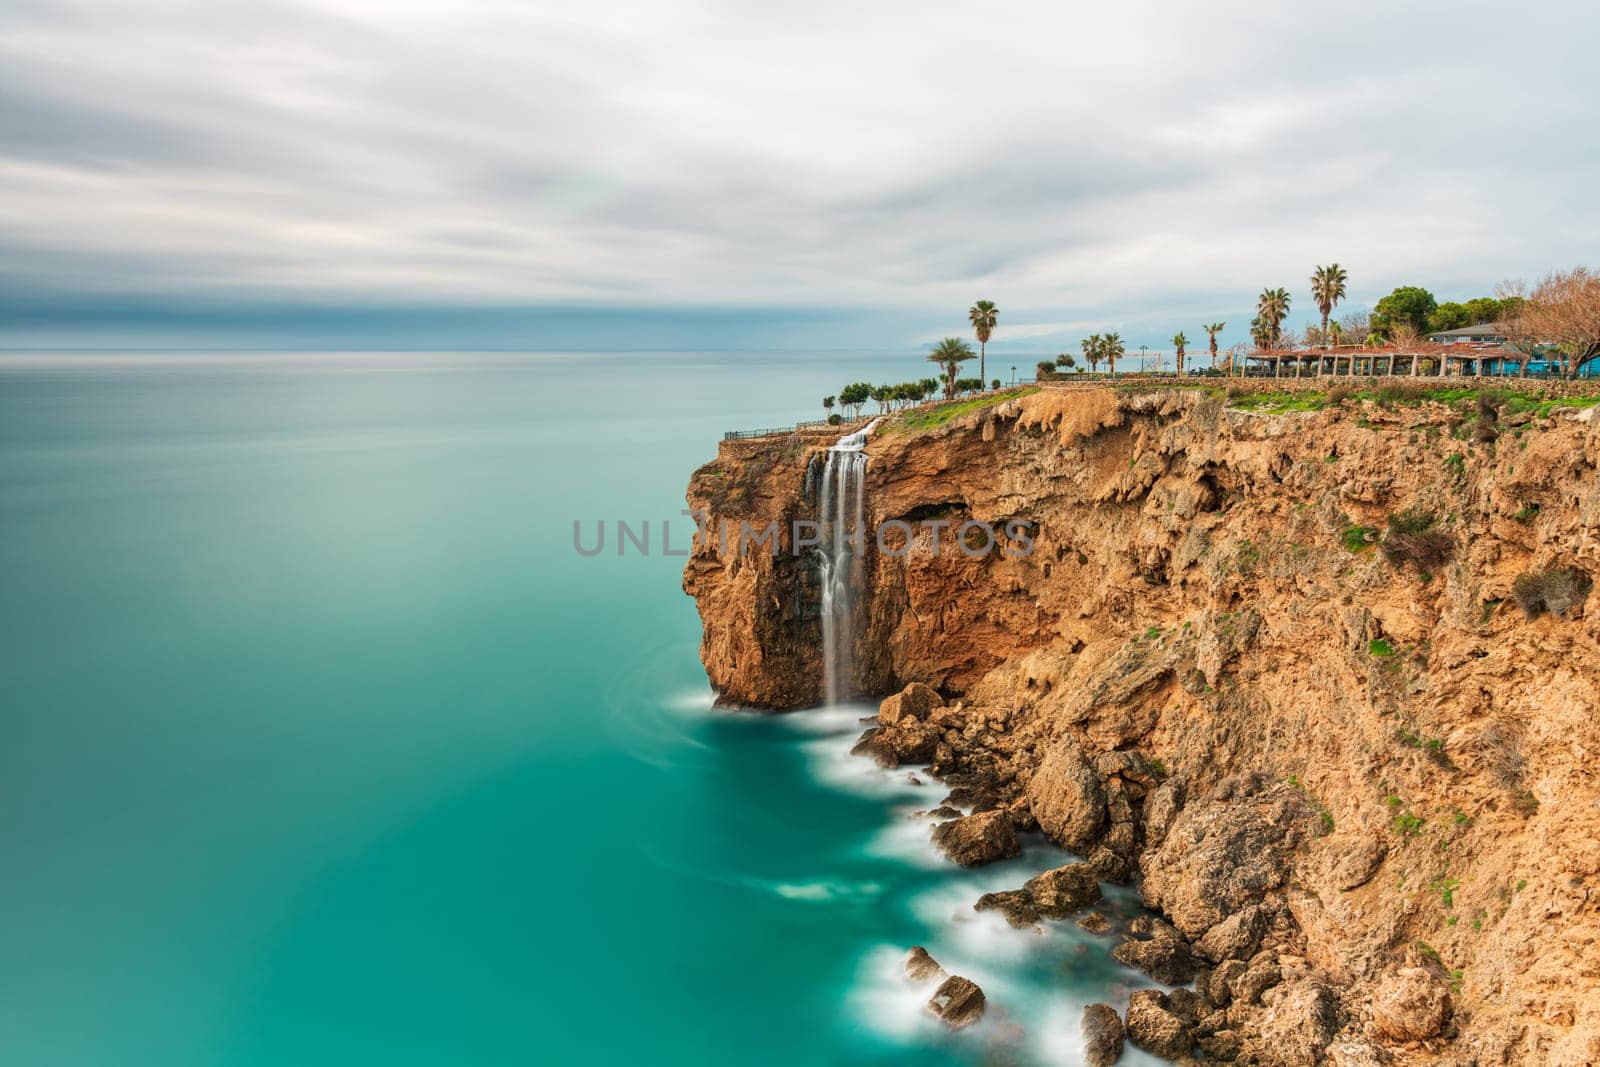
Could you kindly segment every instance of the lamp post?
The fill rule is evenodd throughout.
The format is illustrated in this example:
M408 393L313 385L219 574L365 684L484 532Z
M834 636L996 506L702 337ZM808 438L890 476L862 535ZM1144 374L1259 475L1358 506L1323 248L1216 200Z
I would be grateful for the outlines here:
M1141 357L1141 375L1147 371L1146 360L1147 345L1140 345Z
M1011 368L1011 384L1013 387L1016 383L1016 367L1013 365Z

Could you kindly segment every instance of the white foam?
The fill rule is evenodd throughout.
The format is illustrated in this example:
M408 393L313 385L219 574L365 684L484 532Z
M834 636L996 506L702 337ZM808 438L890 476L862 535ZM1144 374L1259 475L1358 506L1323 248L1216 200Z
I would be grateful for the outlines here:
M876 834L864 849L869 855L896 860L924 870L950 869L951 863L932 842L931 834L934 822L926 817L914 814L915 808L900 808L892 822Z
M907 950L886 944L875 946L863 956L858 966L858 975L849 995L849 1008L853 1016L868 1029L896 1042L910 1043L918 1039L929 1040L939 1035L940 1025L925 1007L936 986L934 982L912 983L905 974L904 961Z
M664 702L669 710L695 718L709 717L715 710L715 692L708 687L694 687L674 694Z
M791 900L823 902L838 900L859 900L879 896L883 891L881 884L870 882L853 883L834 881L818 881L801 883L775 883L771 887L778 895Z

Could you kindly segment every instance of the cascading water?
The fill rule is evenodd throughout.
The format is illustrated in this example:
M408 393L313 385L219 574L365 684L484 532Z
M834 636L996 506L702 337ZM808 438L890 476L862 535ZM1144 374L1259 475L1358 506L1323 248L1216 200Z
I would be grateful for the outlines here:
M874 420L863 429L842 438L830 448L824 468L818 512L821 541L819 548L823 645L824 690L826 702L832 706L849 696L853 678L853 620L855 589L859 579L859 562L867 544L864 517L864 476L867 460L864 450L867 438L878 422Z

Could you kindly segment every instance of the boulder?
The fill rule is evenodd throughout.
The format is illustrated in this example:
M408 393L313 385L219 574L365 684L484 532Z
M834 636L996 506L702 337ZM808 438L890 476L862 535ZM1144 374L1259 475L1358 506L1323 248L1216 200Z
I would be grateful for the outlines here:
M972 867L1019 855L1021 850L1009 817L1002 811L989 811L968 816L937 825L933 832L934 842L955 862L964 867Z
M1099 1003L1085 1006L1081 1026L1084 1045L1084 1060L1088 1067L1108 1067L1119 1059L1124 1047L1125 1029L1121 1020L1114 1008L1107 1004Z
M1245 783L1235 783L1203 801L1190 799L1159 846L1145 850L1140 862L1144 877L1141 891L1147 904L1162 911L1185 936L1195 940L1228 917L1261 900L1266 893L1281 888L1286 882L1294 848L1302 838L1295 827L1298 819L1314 815L1301 796L1285 784L1263 794L1244 793Z
M1033 900L1024 889L984 893L973 906L977 911L998 910L1003 914L1011 926L1019 928L1036 927L1041 913L1035 908Z
M1255 905L1234 914L1214 926L1194 944L1196 954L1214 964L1227 960L1248 960L1255 955L1269 926L1269 911L1261 906Z
M959 1030L977 1021L985 1011L985 997L981 989L972 981L960 976L949 976L937 989L927 1004L928 1010L943 1021L951 1030Z
M1162 782L1150 795L1144 805L1144 826L1146 843L1151 847L1158 846L1166 836L1184 803L1186 784L1182 777L1173 777Z
M891 769L907 763L924 764L933 760L941 736L937 728L914 719L906 719L892 727L868 728L852 749L853 754L870 756L882 767Z
M1027 795L1030 807L1042 831L1058 845L1081 854L1091 848L1104 827L1106 816L1106 797L1101 779L1079 745L1070 737L1062 737L1042 760L1028 784Z
M1372 998L1372 1031L1379 1039L1400 1043L1424 1040L1441 1034L1453 1015L1453 1004L1450 994L1441 982L1424 968L1406 967L1385 976L1377 985Z
M1135 937L1113 948L1112 955L1117 961L1142 972L1159 982L1169 985L1178 985L1188 982L1195 976L1196 964L1187 944L1172 926L1158 919L1140 918L1130 926L1130 933Z
M1155 990L1141 990L1133 993L1126 1017L1126 1031L1128 1039L1137 1047L1164 1059L1175 1060L1190 1053L1195 1047L1194 1035L1181 1017L1171 1010L1167 995Z
M1371 880L1386 857L1386 846L1375 837L1362 834L1330 838L1326 845L1328 878L1339 891L1349 891L1364 885Z
M1102 899L1102 890L1093 870L1084 864L1070 864L1041 873L1030 880L1023 886L1039 915L1054 919L1063 919Z
M916 983L922 983L933 979L946 977L946 973L941 965L921 946L915 946L910 950L904 963L905 972L909 980Z
M1076 925L1087 932L1094 934L1104 934L1110 929L1110 921L1102 912L1092 912L1076 920Z
M1326 987L1314 981L1303 980L1282 984L1263 997L1267 1010L1257 1017L1256 1032L1264 1049L1271 1050L1275 1062L1290 1067L1315 1067L1324 1062L1324 1053L1340 1026L1338 998Z
M879 723L886 726L893 725L907 718L924 720L932 710L944 706L944 701L934 689L922 683L911 683L899 692L881 701L878 714Z
M1248 1005L1257 1003L1265 991L1282 982L1282 973L1275 955L1269 952L1263 952L1250 961L1243 973L1228 981L1228 990L1232 1000L1237 1003Z
M1208 976L1206 984L1206 993L1213 1004L1224 1007L1232 1000L1234 985L1248 972L1248 964L1243 960L1231 959L1221 962Z

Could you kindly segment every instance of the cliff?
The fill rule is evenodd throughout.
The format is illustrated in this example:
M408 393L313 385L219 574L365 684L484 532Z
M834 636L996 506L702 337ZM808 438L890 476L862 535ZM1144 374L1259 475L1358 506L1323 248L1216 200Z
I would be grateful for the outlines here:
M1591 402L1394 387L1344 396L1308 391L1231 398L1216 390L1051 389L904 414L884 423L869 442L865 501L869 526L900 519L918 531L905 555L871 546L855 624L855 691L878 697L923 682L949 703L921 714L887 715L863 748L884 761L928 762L972 811L1003 811L1019 829L1040 828L1113 880L1134 880L1171 926L1118 956L1149 957L1165 936L1194 966L1193 1001L1139 1008L1172 1016L1210 1058L1265 1063L1600 1063L1600 792L1588 761L1600 748L1600 613L1584 599L1600 565L1600 421ZM691 479L688 501L711 518L684 572L704 622L703 662L724 703L781 709L817 703L820 673L815 566L789 550L793 520L815 518L815 458L835 434L730 443ZM781 544L776 556L717 542L723 524L776 522ZM985 554L949 550L953 530L972 520L1015 533Z

